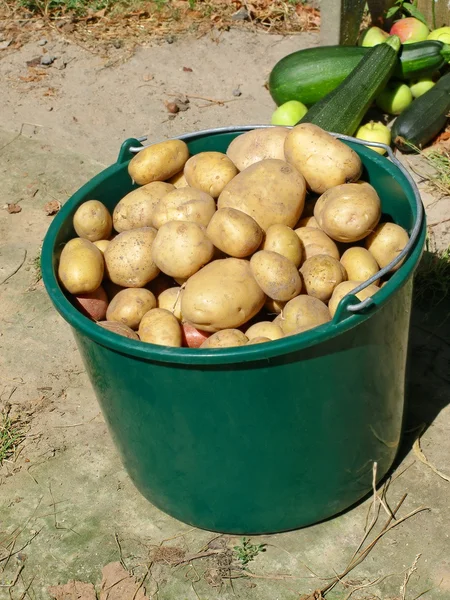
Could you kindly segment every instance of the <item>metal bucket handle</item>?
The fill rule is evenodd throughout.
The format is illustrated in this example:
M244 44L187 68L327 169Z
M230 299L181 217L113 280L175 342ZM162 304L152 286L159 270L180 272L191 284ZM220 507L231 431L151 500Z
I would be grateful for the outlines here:
M345 135L331 132L329 134L338 139L351 142L358 145L371 146L384 149L391 160L403 174L412 188L416 204L416 218L410 234L409 241L400 253L391 262L381 269L374 275L353 289L346 297L353 296L388 273L407 256L412 249L420 233L424 214L423 207L419 191L413 179L407 170L403 165L395 156L390 146L379 142L373 142L365 141ZM244 126L215 128L182 135L172 138L173 139L180 139L185 141L206 134L232 133L272 127L272 125L248 125ZM355 304L349 304L345 303L345 309L351 313L357 313L371 305L373 301L372 297L369 297ZM126 159L124 155L130 153L134 154L154 144L143 146L132 146L125 143L122 147L119 157L120 162ZM136 137L134 141L143 142L147 140L147 136ZM341 320L340 317L343 314L338 310L337 320ZM341 299L341 307L343 303Z

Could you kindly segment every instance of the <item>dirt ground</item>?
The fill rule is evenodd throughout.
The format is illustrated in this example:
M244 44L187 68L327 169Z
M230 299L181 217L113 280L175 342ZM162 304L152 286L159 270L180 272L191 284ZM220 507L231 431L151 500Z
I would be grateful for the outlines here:
M21 212L0 211L0 401L2 410L21 423L25 440L0 469L0 598L49 600L49 587L75 580L95 585L100 592L103 566L118 560L144 584L137 592L138 583L109 600L140 598L143 593L159 600L234 598L294 600L323 586L326 578L343 571L362 537L370 498L335 519L296 532L251 539L252 544L268 544L249 564L251 574L246 576L234 547L243 541L190 528L153 508L135 489L119 461L69 329L53 308L39 278L38 259L42 240L51 220L43 208L51 200L64 202L81 185L115 159L123 139L146 134L152 142L208 127L268 122L274 105L263 85L274 62L291 51L318 43L315 33L285 37L231 30L215 41L210 35L200 39L182 37L140 48L125 62L120 50L104 59L48 31L17 50L0 53L1 98L0 145L1 206L17 203ZM432 311L416 308L412 317L406 432L387 497L392 507L407 492L401 516L422 506L431 509L418 513L387 534L356 570L326 596L332 600L356 599L413 600L426 590L429 600L450 598L449 482L420 460L412 445L423 424L422 450L432 464L447 474L450 448L449 369L450 360L448 306L444 301ZM437 195L417 173L425 169L419 158L407 159L421 188L436 247L449 247L449 197ZM175 95L188 96L189 108L170 119L165 104ZM50 67L29 67L26 62L39 59L45 52L56 58ZM63 597L67 600L93 598L92 586ZM401 586L419 554L406 588ZM229 579L230 573L239 574L239 579ZM380 523L387 518L382 508Z

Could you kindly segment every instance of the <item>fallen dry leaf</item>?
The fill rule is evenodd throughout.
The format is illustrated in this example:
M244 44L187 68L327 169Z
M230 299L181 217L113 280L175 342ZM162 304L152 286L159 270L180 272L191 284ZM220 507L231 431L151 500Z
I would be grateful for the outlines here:
M8 213L13 214L19 213L22 211L22 207L20 205L13 203L9 203L11 204L7 204L6 209Z
M107 564L102 570L102 580L100 594L100 600L149 600L142 585L131 575L125 570L119 562L115 562Z
M61 208L61 202L60 202L56 200L54 200L47 202L44 206L44 210L48 216L51 216L57 214Z
M85 583L77 581L69 581L67 584L54 586L48 588L48 592L53 599L57 600L96 600L96 595L94 586L89 583Z
M186 72L193 72L193 69L192 68L183 66L183 71Z

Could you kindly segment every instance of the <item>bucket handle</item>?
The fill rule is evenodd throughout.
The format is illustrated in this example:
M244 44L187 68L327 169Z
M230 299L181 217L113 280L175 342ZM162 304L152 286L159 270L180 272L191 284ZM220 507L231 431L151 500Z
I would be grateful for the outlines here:
M413 179L405 167L395 156L390 146L379 142L364 141L347 135L329 132L335 138L364 146L371 146L384 149L391 160L402 173L410 185L414 195L416 206L416 218L408 242L401 252L388 264L371 277L356 287L340 301L336 316L338 321L344 317L344 310L354 314L363 310L374 302L371 296L357 303L352 303L356 298L356 294L388 273L406 257L412 249L420 234L424 215L423 207L419 191ZM233 133L273 127L272 125L247 125L216 128L182 135L172 138L186 141L207 134ZM134 146L130 142L134 141L143 142L147 140L147 136L142 136L133 140L128 140L122 145L120 157L122 163L125 159L125 154L134 154L153 144Z

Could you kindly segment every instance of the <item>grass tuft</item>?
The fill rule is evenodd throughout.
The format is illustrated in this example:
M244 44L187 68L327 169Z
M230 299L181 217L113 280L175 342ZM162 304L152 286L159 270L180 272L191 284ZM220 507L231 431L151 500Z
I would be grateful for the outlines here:
M6 460L14 456L19 445L25 438L21 424L17 421L13 421L5 411L0 416L0 465L2 465L4 460Z

